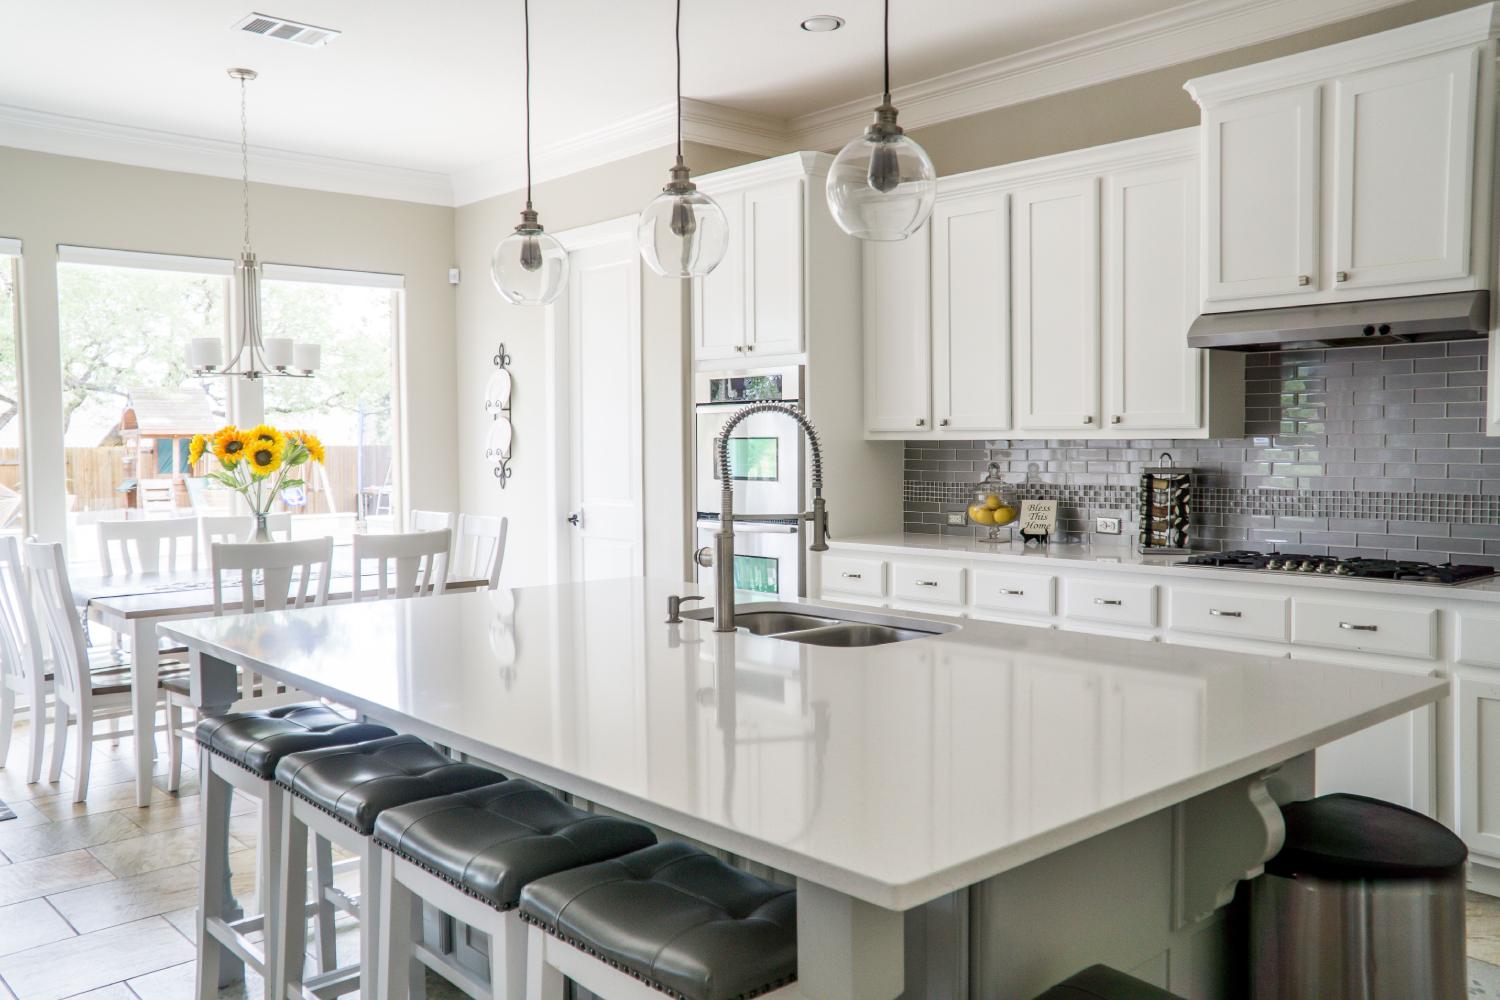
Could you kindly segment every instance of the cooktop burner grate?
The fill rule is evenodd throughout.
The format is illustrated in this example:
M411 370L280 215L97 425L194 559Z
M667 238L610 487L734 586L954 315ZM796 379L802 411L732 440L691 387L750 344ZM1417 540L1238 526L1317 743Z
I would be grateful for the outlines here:
M1447 563L1442 565L1413 561L1357 557L1353 558L1273 553L1238 550L1228 552L1198 553L1185 560L1185 564L1194 565L1347 577L1361 579L1377 579L1457 585L1494 577L1498 570L1488 566Z

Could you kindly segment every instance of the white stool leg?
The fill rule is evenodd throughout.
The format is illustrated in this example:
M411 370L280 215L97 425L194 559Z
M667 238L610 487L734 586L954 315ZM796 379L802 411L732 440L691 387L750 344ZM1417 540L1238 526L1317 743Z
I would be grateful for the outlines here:
M545 932L535 926L527 929L528 935L526 989L525 1000L564 1000L565 980L561 972L546 961L546 943Z
M362 997L377 997L380 974L380 954L377 948L378 941L377 924L382 906L382 852L371 839L365 838L361 849L360 868L361 898L359 903L360 925L360 992Z
M527 927L515 912L511 911L500 914L498 933L491 933L489 943L490 957L490 980L493 1000L518 1000L526 995L527 973Z
M220 987L243 978L243 969L239 960L216 940L207 929L207 918L228 919L229 897L227 890L229 883L229 821L231 788L225 780L214 773L207 750L200 753L201 798L200 805L202 818L200 848L201 865L198 909L196 916L196 999L203 1000L218 998Z
M379 1000L410 1000L415 975L425 976L425 968L413 959L413 942L421 925L420 902L395 875L395 864L386 858L380 873L381 890L379 912L375 927L363 926L360 933L377 937L377 954L381 956L382 966L377 987ZM362 908L362 918L371 911Z
M334 877L331 842L314 834L316 923L319 965L319 971L325 973L333 971L338 966L335 923L336 911L334 906L328 899L326 893L334 884Z
M277 902L274 924L272 912L266 912L266 958L267 968L265 1000L281 1000L288 995L287 983L302 984L305 964L306 915L307 887L306 883L308 830L298 817L295 803L279 790L272 796L282 804L278 811L280 822L276 837L276 887L273 901Z

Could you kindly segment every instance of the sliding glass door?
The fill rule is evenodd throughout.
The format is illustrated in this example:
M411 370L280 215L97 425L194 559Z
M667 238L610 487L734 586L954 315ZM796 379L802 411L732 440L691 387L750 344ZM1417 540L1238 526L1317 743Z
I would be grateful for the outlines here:
M26 516L21 489L22 413L18 349L20 316L19 299L19 244L0 239L0 533L24 535L26 531Z

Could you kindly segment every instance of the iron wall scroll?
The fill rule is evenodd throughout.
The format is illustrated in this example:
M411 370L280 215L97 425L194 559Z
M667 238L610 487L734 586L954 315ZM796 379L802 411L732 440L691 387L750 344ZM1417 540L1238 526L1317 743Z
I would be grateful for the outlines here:
M492 359L495 369L486 388L484 406L486 412L492 419L485 446L485 460L492 465L493 474L501 489L505 488L513 473L511 463L513 452L513 430L511 418L512 375L510 369L511 359L502 341Z

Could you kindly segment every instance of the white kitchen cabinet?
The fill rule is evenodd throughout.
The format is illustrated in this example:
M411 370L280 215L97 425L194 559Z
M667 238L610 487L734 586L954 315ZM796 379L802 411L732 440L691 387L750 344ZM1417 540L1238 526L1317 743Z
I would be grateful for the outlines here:
M1464 672L1456 678L1458 721L1458 818L1460 834L1471 849L1500 860L1500 675L1477 672Z
M933 400L939 431L975 434L1009 429L1011 369L1009 271L1010 238L1007 215L1008 199L1004 193L988 192L939 201L932 216L932 317L934 385Z
M930 283L926 280L931 264L931 228L926 226L904 241L866 243L863 255L864 347L865 380L864 405L866 428L870 431L908 434L926 432L932 425L932 397Z
M1014 193L1013 300L1016 427L1022 430L1081 430L1099 426L1100 290L1100 214L1098 178L1086 177L1023 189Z
M1204 246L1205 299L1211 303L1275 296L1307 295L1318 292L1320 132L1321 87L1307 86L1205 107L1203 172L1205 189Z
M804 259L807 177L779 177L741 190L706 189L723 207L729 227L729 241L723 261L699 282L695 313L695 360L736 360L759 361L762 357L798 354L804 350Z
M1468 276L1479 51L1469 48L1385 66L1338 79L1334 85L1334 241L1335 281L1340 289L1351 290Z
M1190 429L1202 423L1203 353L1184 349L1183 335L1198 313L1198 204L1196 163L1188 157L1171 162L1121 170L1105 176L1102 321L1104 407L1110 427L1131 431Z
M1341 602L1305 599L1299 596L1292 601L1292 641L1294 645L1316 646L1396 656L1435 659L1437 654L1437 610L1432 607L1379 604L1371 602Z

